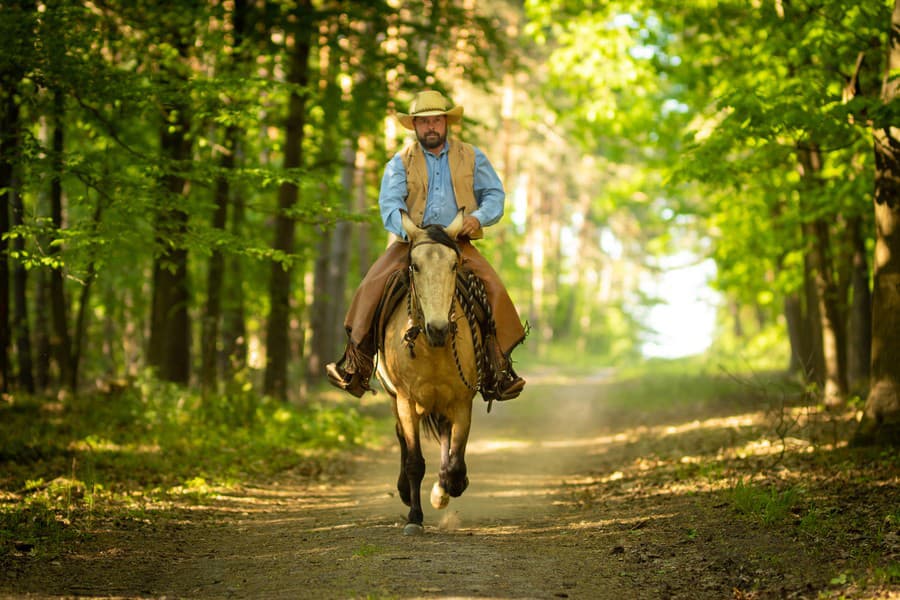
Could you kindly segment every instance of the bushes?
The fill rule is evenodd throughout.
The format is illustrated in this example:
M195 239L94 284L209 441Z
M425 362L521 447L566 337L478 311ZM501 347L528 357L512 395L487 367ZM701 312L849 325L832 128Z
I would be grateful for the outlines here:
M67 536L76 535L89 520L117 513L135 514L173 501L203 502L222 490L246 480L265 478L288 469L309 477L341 467L339 452L366 444L372 419L360 415L354 404L318 403L297 407L242 391L206 398L187 390L145 377L114 393L96 393L57 401L30 397L12 397L0 405L0 545L0 557L11 552L47 552Z

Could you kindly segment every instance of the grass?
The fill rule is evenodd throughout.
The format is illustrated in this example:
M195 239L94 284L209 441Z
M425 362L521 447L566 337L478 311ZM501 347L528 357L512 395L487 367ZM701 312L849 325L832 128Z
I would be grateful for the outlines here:
M742 478L730 491L731 500L737 511L742 514L768 525L782 524L792 516L792 510L797 506L799 499L803 494L802 488L796 487L788 487L782 490L777 489L774 485L759 485L751 483L745 483Z
M147 378L116 394L91 394L59 400L20 396L8 397L0 406L0 558L11 552L51 555L89 530L95 519L143 520L167 506L205 504L226 490L248 480L265 478L287 471L314 477L341 464L334 458L343 451L371 443L371 419L360 414L352 403L315 403L300 408L240 391L204 400L197 394Z
M372 556L379 553L383 550L381 547L367 543L363 543L355 552L354 550L353 556L357 558L363 558L367 557Z
M294 473L313 478L341 464L335 457L350 449L382 442L387 430L384 407L323 392L318 402L299 408L239 391L209 399L145 378L119 393L88 395L60 400L18 397L0 402L0 561L10 553L51 559L94 530L96 524L113 519L127 527L164 519L171 508L206 504L246 482ZM685 493L707 490L729 509L729 517L798 541L811 553L841 549L840 560L823 561L823 576L834 592L900 585L900 566L893 558L900 533L900 509L890 499L897 489L900 460L895 450L847 448L845 440L853 422L853 406L843 413L825 412L801 384L771 371L740 378L698 359L678 361L649 361L639 368L618 369L593 388L611 417L652 414L654 423L677 425L697 421L698 426L668 435L662 425L652 436L637 429L633 443L644 460L618 466L628 479L642 478L644 489ZM579 505L603 502L600 486L620 485L612 480L580 490ZM594 375L599 369L587 360L566 367L565 376ZM705 543L706 529L687 525L682 538L689 543ZM383 549L362 541L352 554L359 560L378 555ZM753 413L751 425L736 425L714 417L727 417ZM554 365L537 363L528 368L545 368L556 373ZM779 553L773 560L789 560Z
M610 422L618 418L629 427L635 422L646 427L629 442L642 458L620 467L631 489L678 494L710 493L728 513L721 526L714 518L705 527L725 527L738 520L760 535L752 540L783 540L759 551L759 556L790 566L795 561L820 565L811 571L822 576L813 583L823 598L894 597L877 595L900 587L900 564L896 560L900 530L900 514L896 501L900 458L895 449L850 447L848 443L855 430L859 401L851 401L844 410L828 410L820 403L816 390L776 370L734 372L702 356L683 360L650 360L638 365L609 369L605 377L595 378L592 389ZM529 356L526 368L574 377L600 373L600 365L588 366L577 356L561 371L552 364L553 353L548 353L543 363ZM594 506L621 492L619 481L601 479L579 491L573 499L580 506ZM684 529L684 541L709 543L699 527ZM548 381L543 392L549 396L554 384ZM665 425L672 424L674 433L668 436ZM769 568L772 572L784 571L787 567Z

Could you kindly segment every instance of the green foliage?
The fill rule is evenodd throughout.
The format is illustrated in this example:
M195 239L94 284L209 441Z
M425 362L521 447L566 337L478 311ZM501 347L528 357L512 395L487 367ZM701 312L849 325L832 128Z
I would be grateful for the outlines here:
M23 552L32 556L45 557L52 557L58 554L66 544L78 538L80 534L78 530L72 527L72 523L66 516L67 510L62 507L56 509L50 506L51 502L45 495L39 495L18 506L10 507L6 505L0 506L0 558L13 551Z
M25 244L10 257L41 278L52 269L64 273L67 310L73 315L88 283L82 381L134 373L140 367L149 306L148 285L155 259L173 250L187 251L191 308L195 312L204 302L207 259L218 251L229 261L228 278L238 270L244 277L229 288L243 290L240 308L253 315L246 338L257 336L265 323L270 262L303 273L312 266L318 233L343 220L377 223L375 174L366 172L367 206L357 207L345 179L346 151L353 155L365 140L366 161L382 165L387 158L382 121L390 108L424 86L449 86L435 79L434 65L458 64L458 56L440 48L465 48L467 77L482 84L490 78L495 59L507 43L496 23L456 2L407 2L401 12L389 2L313 2L306 12L295 2L244 3L243 30L237 31L235 3L107 2L100 8L64 0L43 7L16 4L0 8L0 59L4 92L15 93L24 135L14 160L18 192L25 206L24 222L9 237ZM271 226L281 186L296 186L299 200L288 213L299 225L293 252L273 250ZM286 110L292 93L304 99L302 165L284 170ZM297 87L284 80L295 35L310 34L309 86ZM185 160L164 156L161 137L181 130L189 146ZM212 226L217 189L228 183L228 228ZM49 188L57 179L62 191L62 228L49 220ZM171 210L186 217L187 227L166 227L165 219ZM165 183L172 177L184 178L187 186L173 193ZM54 135L61 136L61 151L54 147ZM434 48L427 57L419 50Z
M729 492L731 500L736 510L740 513L761 522L766 525L781 525L792 515L792 511L797 505L804 492L801 488L789 487L780 491L773 485L765 487L739 480Z
M871 128L895 108L884 107L878 95L893 0L868 0L850 5L837 0L790 3L616 1L603 3L530 0L525 3L528 35L546 51L550 68L542 88L558 124L581 149L614 166L602 184L595 187L592 217L625 245L635 239L637 269L647 265L646 255L670 252L677 225L708 243L694 245L693 252L716 259L715 287L729 299L774 318L782 311L784 296L803 289L804 258L810 242L802 226L818 219L832 224L836 281L843 277L840 253L848 245L846 221L862 216L864 236L872 238L871 196L873 184ZM814 150L821 162L815 173L801 174L801 153ZM611 225L625 216L633 218L634 228L617 230ZM861 57L863 67L851 78ZM669 212L675 219L658 219Z
M366 558L378 554L384 550L379 546L367 543L363 543L354 553L353 556L356 558Z
M160 503L185 502L194 504L208 502L235 483L288 471L310 476L340 468L340 453L373 441L370 418L361 416L353 406L340 404L311 404L300 409L244 391L206 398L144 376L120 391L75 397L57 402L18 396L0 406L0 466L4 475L0 487L7 500L0 509L0 552L12 551L8 540L33 545L39 552L52 551L53 545L77 535L83 523L118 512L143 511Z

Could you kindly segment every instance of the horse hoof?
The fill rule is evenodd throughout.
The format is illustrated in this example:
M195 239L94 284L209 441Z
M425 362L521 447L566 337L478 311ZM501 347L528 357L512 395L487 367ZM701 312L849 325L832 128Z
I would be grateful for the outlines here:
M403 534L409 536L416 536L424 534L424 528L421 524L413 523L409 523L404 527Z
M450 501L450 497L441 485L436 481L431 492L430 499L432 506L436 509L443 509L447 507Z

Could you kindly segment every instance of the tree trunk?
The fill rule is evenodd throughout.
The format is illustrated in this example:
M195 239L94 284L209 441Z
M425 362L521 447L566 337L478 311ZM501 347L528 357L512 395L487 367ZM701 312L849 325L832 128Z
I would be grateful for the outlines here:
M35 387L37 394L46 391L50 384L50 359L51 351L49 331L49 316L50 312L48 308L49 290L49 272L45 270L38 270L37 275L37 282L35 286L35 318L34 327L35 349Z
M313 333L311 347L307 363L307 377L311 384L322 380L324 376L324 365L329 361L337 358L337 340L343 340L344 300L344 293L347 277L349 250L348 244L350 225L347 221L338 221L332 231L323 231L320 238L318 254L315 263L314 296L310 319L310 327ZM352 198L354 175L354 159L355 151L349 143L343 150L342 187L346 204Z
M823 219L818 219L804 225L804 233L809 249L809 256L811 260L811 271L815 287L815 300L817 304L821 328L821 344L824 370L822 374L824 379L823 398L826 406L839 406L845 404L847 397L846 374L844 368L845 332L838 299L838 292L833 272L828 223ZM818 149L812 144L809 149L800 149L798 153L803 171L803 177L809 181L807 193L816 193L818 186L814 176L821 170L821 159Z
M190 381L191 325L189 315L190 294L187 265L187 251L184 237L187 231L188 214L179 208L177 200L185 198L188 186L186 178L178 172L171 172L163 177L162 193L165 197L161 201L157 216L156 229L158 254L153 266L153 291L148 361L162 380L185 384ZM161 132L161 152L173 165L172 169L184 169L191 155L191 142L188 136L189 124L186 104L166 106Z
M801 299L799 293L791 293L784 298L784 311L791 352L788 368L790 374L799 373L803 375L804 379L808 379L809 373L807 369L808 363L805 352L803 338L804 320Z
M16 76L6 73L0 73L0 128L0 393L6 393L10 387L10 305L10 280L8 250L9 245L7 235L10 229L10 215L9 208L13 192L13 174L19 151L19 108L15 96L15 91L18 81Z
M371 142L366 144L364 137L360 149L356 154L355 194L354 211L358 214L364 214L369 210L367 190L367 174L373 171L372 164L367 158L365 149L371 146ZM359 223L351 226L356 240L358 259L357 282L363 279L371 264L373 258L372 245L372 226L367 223ZM342 315L346 310L347 306L342 295L341 310ZM341 321L341 334L338 339L344 340L343 321Z
M326 355L337 359L338 343L344 340L344 301L350 263L350 245L348 241L351 237L351 224L345 221L339 221L336 225L332 242L331 255L332 259L329 265L329 289L328 293L331 300L329 306L327 335L329 342ZM342 171L342 187L347 208L352 208L356 178L356 169L355 160L357 151L356 144L347 141L343 153L344 157Z
M806 382L824 386L825 372L823 351L820 313L815 280L815 261L811 249L807 248L804 253L804 303L802 349L801 359L805 361Z
M873 263L874 277L872 305L872 346L871 385L864 409L864 416L854 440L857 443L900 443L900 127L887 125L874 130L875 179L874 202L876 241ZM882 100L886 105L897 101L899 83L896 77L890 78L900 67L900 0L895 1L889 33L889 51L882 88Z
M850 307L847 350L847 375L849 391L853 393L860 393L867 388L868 384L871 355L871 295L868 264L866 254L865 239L862 233L862 218L856 217L847 222L850 233L852 271L850 276L851 294L852 294Z
M215 247L209 260L207 276L207 298L202 325L201 342L201 386L204 393L215 392L217 385L219 325L221 314L223 280L225 273L225 259L221 250ZM216 230L225 231L230 187L228 178L223 174L218 177L215 190L215 209L212 226ZM230 171L235 167L234 152L237 144L238 128L231 126L226 129L223 145L225 149L220 161L220 166L223 170Z
M24 264L17 260L14 270L13 287L14 311L14 330L18 368L16 378L18 389L34 394L35 389L30 323L27 301L27 271ZM15 176L14 183L11 193L12 224L14 228L23 225L24 209ZM25 241L23 237L15 237L12 246L14 251L20 252L25 249Z
M88 308L93 284L96 278L96 262L92 259L89 263L79 299L78 310L74 324L75 332L71 344L69 374L69 380L65 381L73 393L77 393L80 379L80 363L86 335L89 312ZM99 230L103 211L103 199L98 198L93 217L93 226Z
M330 287L328 279L331 273L330 264L332 260L332 241L336 236L336 232L330 229L318 228L318 239L313 274L313 296L309 319L309 328L312 334L309 351L306 362L307 366L306 372L311 384L321 379L321 375L324 371L324 366L331 358L334 353L331 349L331 324L329 320L329 305L333 304L336 299L330 297Z
M207 300L202 324L201 343L201 388L205 394L216 390L218 381L219 344L219 327L222 315L222 291L224 286L223 279L225 275L225 256L219 248L214 248L210 257L207 275ZM223 143L224 151L221 156L219 166L225 172L217 178L215 190L215 209L212 226L216 230L225 231L228 211L229 197L231 193L230 182L226 173L230 173L236 164L235 155L238 147L239 131L238 127L231 125L226 128ZM243 50L248 8L247 0L235 0L231 14L233 38L231 60L227 59L222 69L236 73L241 73Z
M224 363L222 371L227 381L234 378L235 374L244 370L247 364L247 356L246 325L244 311L243 279L242 256L232 256L226 263L225 292L223 302L222 329L222 359ZM238 240L243 233L244 217L244 201L238 196L234 201L232 207L231 232Z
M294 269L290 265L273 261L270 282L270 313L267 327L266 350L266 367L264 379L264 393L283 400L287 400L287 366L290 356L289 334L290 320L291 281ZM299 4L289 71L288 81L294 88L290 96L285 141L284 170L289 171L302 166L302 147L306 105L304 94L297 92L307 86L309 75L308 67L312 29L307 21L312 8L309 0L302 0ZM284 182L279 189L278 210L275 220L275 235L273 248L289 258L294 253L295 220L291 213L298 200L298 188L293 182Z
M812 240L816 266L814 271L822 335L822 349L825 369L824 374L825 382L823 392L824 403L828 406L836 407L843 405L847 398L847 388L845 367L845 328L839 304L837 287L833 275L830 254L830 238L827 223L823 220L816 220L812 227Z
M740 305L736 299L732 298L728 300L728 309L732 319L732 334L737 341L743 339L745 334L741 314Z
M71 342L69 334L69 324L68 305L65 295L64 276L62 267L54 267L50 273L50 300L52 320L51 351L58 366L61 386L68 386L73 378L70 371L71 357ZM62 192L61 175L63 163L62 157L64 149L64 95L60 92L55 92L54 100L52 146L53 150L52 159L54 167L50 187L50 204L51 220L54 232L61 232L63 225ZM60 254L61 249L58 244L51 244L47 252L52 256Z

